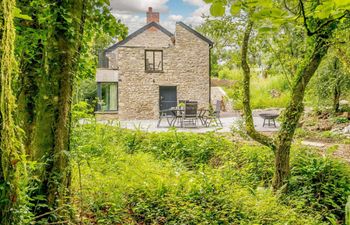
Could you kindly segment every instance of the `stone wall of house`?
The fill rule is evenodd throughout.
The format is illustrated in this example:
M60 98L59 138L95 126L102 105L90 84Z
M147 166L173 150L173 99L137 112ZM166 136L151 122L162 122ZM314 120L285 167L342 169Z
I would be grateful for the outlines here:
M152 27L147 30L128 41L124 46L141 47L148 47L157 48L168 47L172 45L173 45L170 37L161 31L156 28Z
M178 24L176 28L176 41L174 46L170 37L159 31L150 33L147 31L131 40L124 46L119 48L112 53L118 58L118 62L113 64L110 60L110 65L117 65L119 68L119 110L118 115L120 119L154 119L159 117L159 86L177 86L177 100L194 100L199 102L199 107L208 107L210 93L209 86L209 45L205 42ZM163 72L157 73L149 73L145 72L145 49L153 50L163 50ZM140 47L143 43L148 45ZM135 44L139 48L134 48Z

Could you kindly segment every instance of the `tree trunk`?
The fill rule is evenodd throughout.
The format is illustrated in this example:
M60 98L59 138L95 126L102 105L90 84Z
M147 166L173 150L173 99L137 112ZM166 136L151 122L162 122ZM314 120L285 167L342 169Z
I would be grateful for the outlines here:
M242 55L241 55L243 74L244 75L243 80L243 109L246 129L247 133L251 138L260 143L271 148L275 152L275 145L272 139L260 133L255 130L254 124L250 102L250 68L247 59L248 50L250 37L254 23L250 19L245 30L243 42L242 47Z
M290 172L290 167L289 163L290 159L290 151L292 140L300 118L304 109L303 102L305 91L308 84L311 78L314 74L323 58L326 54L328 49L328 44L326 43L327 37L320 37L316 36L314 41L315 45L311 57L306 61L304 65L296 76L296 80L293 87L291 99L283 115L282 120L282 124L278 135L277 142L277 146L275 156L275 172L273 182L273 187L275 191L279 190L282 187L287 184Z
M337 80L334 88L334 92L333 105L333 109L335 113L339 112L340 103L341 91L341 87L339 81Z
M58 104L55 113L56 122L54 125L54 146L53 151L52 166L50 172L49 183L47 196L48 200L48 205L54 208L64 208L70 202L69 195L71 179L71 173L69 159L70 145L71 107L74 77L77 71L84 28L85 17L86 1L82 0L73 0L66 2L60 2L58 6L65 8L72 16L72 23L67 22L66 15L62 14L58 15L57 21L60 26L55 32L53 36L57 49L53 49L55 55L58 55L52 59L55 66L51 66L50 73L57 78L59 87L57 99ZM67 218L67 210L62 210L59 215ZM70 31L73 27L74 32Z
M18 213L21 201L20 188L20 183L25 181L25 177L21 177L22 159L23 154L17 128L14 121L13 117L15 106L15 98L13 94L12 85L15 62L14 48L15 38L14 16L15 4L15 0L2 0L0 8L2 10L1 29L2 33L1 37L0 52L0 107L1 120L0 129L0 164L0 185L2 188L0 191L1 196L5 196L0 205L0 224L6 225L9 224L21 224L21 219Z
M333 98L333 110L335 113L339 112L340 103L341 91L342 76L340 73L340 60L336 57L335 56L333 63L333 67L335 75L335 80Z

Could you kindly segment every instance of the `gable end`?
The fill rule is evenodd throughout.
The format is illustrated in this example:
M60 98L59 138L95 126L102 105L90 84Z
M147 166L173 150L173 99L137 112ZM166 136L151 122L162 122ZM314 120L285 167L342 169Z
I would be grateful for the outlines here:
M124 45L125 44L132 39L140 34L144 32L150 28L153 27L159 30L171 38L175 36L169 31L157 23L155 22L151 22L133 33L127 37L123 40L113 45L107 49L106 48L106 53L114 51L114 50L120 46Z
M186 30L190 32L202 40L206 42L211 46L213 46L214 42L209 39L200 33L190 27L189 26L182 22L177 22L177 24L178 24L182 27L186 29Z

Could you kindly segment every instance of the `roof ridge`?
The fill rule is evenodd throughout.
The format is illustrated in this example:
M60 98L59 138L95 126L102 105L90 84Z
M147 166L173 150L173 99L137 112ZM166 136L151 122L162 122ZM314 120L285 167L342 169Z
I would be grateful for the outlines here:
M158 23L156 22L152 22L150 23L149 23L137 30L128 36L123 40L111 46L104 51L106 52L110 52L114 50L120 46L126 43L133 38L137 36L148 29L152 27L156 27L157 28L164 33L170 37L172 37L175 35L169 31Z

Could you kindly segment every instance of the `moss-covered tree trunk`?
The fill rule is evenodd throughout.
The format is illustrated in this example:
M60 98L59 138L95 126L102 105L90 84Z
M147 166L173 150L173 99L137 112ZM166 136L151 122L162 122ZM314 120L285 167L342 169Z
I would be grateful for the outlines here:
M247 133L251 138L260 143L271 148L275 154L275 169L273 183L273 189L276 191L283 187L287 183L290 172L290 149L295 131L304 108L303 101L306 88L311 78L314 74L323 58L326 54L328 49L327 39L330 37L326 35L316 35L310 38L310 43L314 43L311 56L305 59L303 64L300 68L299 72L294 76L295 80L292 91L292 95L287 107L284 112L282 124L276 141L266 136L255 130L251 107L250 104L250 70L247 58L250 37L254 23L252 21L248 20L244 35L242 46L242 56L243 82L243 106L245 125Z
M15 60L14 51L15 35L14 20L15 0L0 0L1 7L0 5L2 20L1 32L2 31L0 47L1 51L0 60L0 112L1 116L0 133L0 160L1 165L0 170L0 194L1 198L0 209L0 224L6 225L9 224L20 224L20 218L18 212L21 198L20 191L20 183L23 179L21 171L22 163L21 159L22 155L18 133L13 116L15 108L15 100L12 88L13 75L15 71Z
M328 37L318 36L313 40L314 45L311 57L306 60L296 76L296 79L292 91L291 98L283 115L280 131L279 131L276 145L275 160L275 170L273 182L274 190L278 190L287 183L289 177L290 169L289 161L290 157L290 150L292 143L293 137L304 108L303 101L306 88L308 84L328 50L328 45L326 41Z
M69 194L71 179L71 173L69 159L70 145L69 141L70 139L71 103L72 99L74 78L77 72L83 33L84 32L85 12L87 1L81 0L71 0L57 3L57 6L66 10L64 11L59 11L57 18L58 25L53 35L53 41L56 45L53 49L55 57L51 58L49 73L57 79L58 84L57 107L55 111L54 137L53 142L54 146L52 150L52 162L49 174L48 191L47 195L48 201L48 205L54 208L64 208L65 204L69 203ZM67 216L66 211L62 210L61 216ZM67 21L67 16L72 19Z
M242 55L241 55L243 74L243 108L245 123L246 130L249 136L260 143L269 147L274 151L275 147L274 143L272 139L260 133L255 130L250 101L250 69L247 58L249 45L250 36L254 25L253 21L249 20L247 25L245 29L243 41L242 46Z

